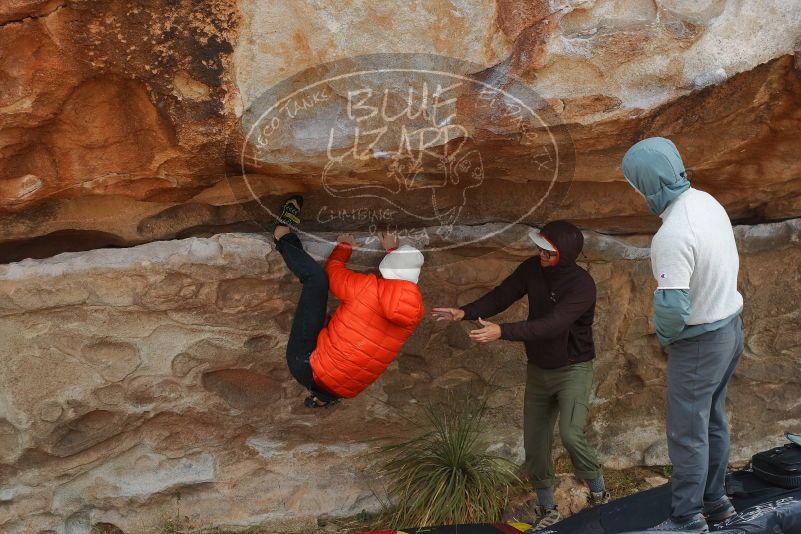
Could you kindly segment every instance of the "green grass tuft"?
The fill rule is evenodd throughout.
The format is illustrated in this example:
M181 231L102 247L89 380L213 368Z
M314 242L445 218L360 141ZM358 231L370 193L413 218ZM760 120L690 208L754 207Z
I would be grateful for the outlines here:
M390 456L381 468L381 473L388 481L388 495L395 505L388 512L390 524L398 528L412 526L420 527L444 524L491 522L499 520L508 501L510 487L520 482L517 473L518 467L507 459L487 453L481 422L486 410L485 403L467 402L459 409L448 408L437 410L430 407L424 411L431 430L423 435L396 445L382 448Z

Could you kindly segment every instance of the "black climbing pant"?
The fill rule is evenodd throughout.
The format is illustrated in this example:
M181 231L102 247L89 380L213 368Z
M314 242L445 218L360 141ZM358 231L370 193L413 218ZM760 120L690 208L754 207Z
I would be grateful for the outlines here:
M303 248L301 241L295 233L290 233L277 240L276 248L283 258L289 270L298 278L302 285L300 296L291 329L286 351L288 368L293 377L319 399L326 402L338 398L318 386L314 381L310 361L310 357L316 345L318 335L325 325L328 294L328 279L324 270Z

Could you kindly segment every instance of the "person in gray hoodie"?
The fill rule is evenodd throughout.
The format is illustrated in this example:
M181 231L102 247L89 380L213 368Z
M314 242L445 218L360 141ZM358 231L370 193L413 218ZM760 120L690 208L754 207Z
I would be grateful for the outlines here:
M644 196L652 212L663 220L651 244L652 271L658 286L653 296L654 324L658 339L668 352L666 418L668 450L672 465L672 509L670 518L649 530L708 533L708 522L722 521L736 513L725 493L724 482L729 455L729 430L725 409L727 385L743 351L742 298L737 289L739 259L731 223L725 210L710 194L691 188L680 153L672 142L665 138L655 137L638 142L627 151L622 162L623 173L630 184Z

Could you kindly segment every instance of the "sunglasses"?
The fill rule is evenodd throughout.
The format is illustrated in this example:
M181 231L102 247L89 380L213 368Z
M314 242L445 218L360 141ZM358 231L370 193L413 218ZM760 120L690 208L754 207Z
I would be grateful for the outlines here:
M539 248L539 252L540 254L544 254L549 258L556 257L558 254L558 252L551 251L537 247Z

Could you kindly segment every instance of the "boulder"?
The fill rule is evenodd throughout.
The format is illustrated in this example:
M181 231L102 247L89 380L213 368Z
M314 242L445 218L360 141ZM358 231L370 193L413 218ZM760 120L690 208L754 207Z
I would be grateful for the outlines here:
M471 324L441 324L426 317L395 362L363 394L327 410L309 410L303 406L304 391L287 371L284 350L300 287L268 240L257 234L220 234L213 237L155 242L130 248L68 253L0 266L0 334L4 340L0 362L0 501L3 505L0 529L13 534L51 530L83 533L94 524L113 525L127 532L154 525L177 510L197 524L238 526L312 523L322 512L336 518L376 508L385 483L374 475L381 445L400 441L420 432L421 405L447 403L463 394L487 399L486 436L492 452L522 463L522 407L525 358L521 344L501 342L478 346L465 339ZM650 298L654 285L648 261L648 236L610 236L587 231L584 264L599 287L595 335L598 350L587 435L608 468L667 464L664 428L665 357L656 340L650 320ZM732 462L744 461L754 452L780 443L782 431L801 417L796 396L801 372L798 302L801 297L801 221L736 228L742 259L740 286L745 298L746 351L730 386L729 403L733 436ZM420 283L427 307L457 304L489 290L532 253L524 225L513 230L520 239L439 253L440 264L424 268ZM586 491L568 475L559 494L567 511L581 508ZM498 322L525 317L525 306L518 303L497 317ZM494 225L458 228L462 237L491 234ZM324 257L331 245L307 240L309 251ZM352 263L364 269L371 256L366 249Z

